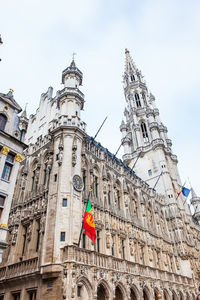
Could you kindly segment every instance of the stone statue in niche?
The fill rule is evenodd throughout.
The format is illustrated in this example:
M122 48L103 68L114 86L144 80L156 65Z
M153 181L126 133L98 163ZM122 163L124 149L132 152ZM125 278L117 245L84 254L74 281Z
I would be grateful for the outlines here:
M152 262L153 260L153 251L151 247L149 247L148 251L149 257L149 261Z
M63 141L63 136L61 136L58 148L59 149L58 158L58 165L60 166L62 164L63 158L63 148L64 150Z
M30 241L31 239L32 231L32 227L30 223L27 228L26 237L27 235L27 240Z
M40 232L43 233L45 232L45 222L46 220L45 215L42 215L40 221Z
M77 139L78 138L74 137L72 148L72 166L74 167L76 165L77 161L77 153L76 155L77 149Z
M129 243L130 251L131 256L133 256L135 252L135 248L134 241L131 239Z
M108 249L110 249L111 243L111 237L110 233L107 232L106 235L106 245Z
M16 242L18 231L18 227L14 227L11 233L11 237L12 235L11 240L11 244L14 245L16 244Z

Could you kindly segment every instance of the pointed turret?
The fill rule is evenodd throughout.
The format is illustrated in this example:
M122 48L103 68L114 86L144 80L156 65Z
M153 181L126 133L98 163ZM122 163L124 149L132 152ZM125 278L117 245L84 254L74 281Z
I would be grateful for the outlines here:
M73 59L69 67L66 68L62 73L62 82L65 86L66 87L78 88L81 84L82 86L82 79L83 75L82 73L76 66L74 59Z
M193 188L191 188L191 204L193 205L194 211L193 217L200 225L200 197L197 196Z
M21 132L20 136L20 140L23 141L24 141L26 132L27 132L28 123L29 119L28 120L27 115L26 108L27 104L26 103L25 108L20 117L19 118L19 128Z
M79 90L79 86L83 85L82 84L82 80L83 76L82 72L78 69L75 63L74 59L73 59L69 67L66 68L62 73L62 82L64 85L64 89L60 92L58 94L58 98L57 96L58 102L58 108L60 105L60 100L63 99L63 96L73 99L73 105L70 105L72 104L66 106L67 110L67 112L65 108L65 114L72 116L80 117L80 110L82 110L84 105L84 94Z

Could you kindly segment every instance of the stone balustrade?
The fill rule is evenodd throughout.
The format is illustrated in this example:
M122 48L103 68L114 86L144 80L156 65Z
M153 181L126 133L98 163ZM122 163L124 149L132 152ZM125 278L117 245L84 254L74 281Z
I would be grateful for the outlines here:
M87 130L86 129L86 123L82 121L81 121L79 117L75 116L70 117L65 115L63 115L58 119L60 120L53 120L49 123L50 131L54 130L59 127L62 126L74 126L79 128L83 131Z
M138 263L125 260L111 256L103 254L98 253L94 251L79 248L75 246L67 246L63 248L63 256L62 258L65 263L69 262L73 262L79 264L87 265L92 266L98 268L103 268L107 269L111 271L124 272L124 273L147 278L151 278L153 280L159 280L174 283L180 283L184 282L187 285L192 285L192 278L173 273L165 270L161 270L153 267L143 265Z
M9 265L5 267L0 268L0 281L20 276L25 275L31 274L39 271L38 262L38 257L37 257L30 259L26 260L16 263Z

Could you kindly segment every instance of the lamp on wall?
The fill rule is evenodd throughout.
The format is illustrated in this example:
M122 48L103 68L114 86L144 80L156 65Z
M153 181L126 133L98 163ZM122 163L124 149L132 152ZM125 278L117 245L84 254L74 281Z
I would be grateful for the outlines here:
M156 298L157 299L161 299L162 297L162 296L158 291Z

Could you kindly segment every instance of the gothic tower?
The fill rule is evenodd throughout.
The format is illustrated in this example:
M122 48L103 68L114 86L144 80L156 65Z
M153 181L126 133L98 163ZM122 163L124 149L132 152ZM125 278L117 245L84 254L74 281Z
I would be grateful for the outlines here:
M141 73L136 66L127 48L125 51L125 69L123 78L124 84L124 90L126 102L126 107L124 112L125 120L122 121L120 128L122 134L124 150L124 154L123 159L135 172L139 176L153 188L156 184L156 191L160 194L168 196L170 202L174 202L176 197L177 192L180 188L181 184L177 168L177 157L173 154L171 149L172 143L167 134L167 129L160 120L159 111L156 107L155 102L155 98L149 91Z

